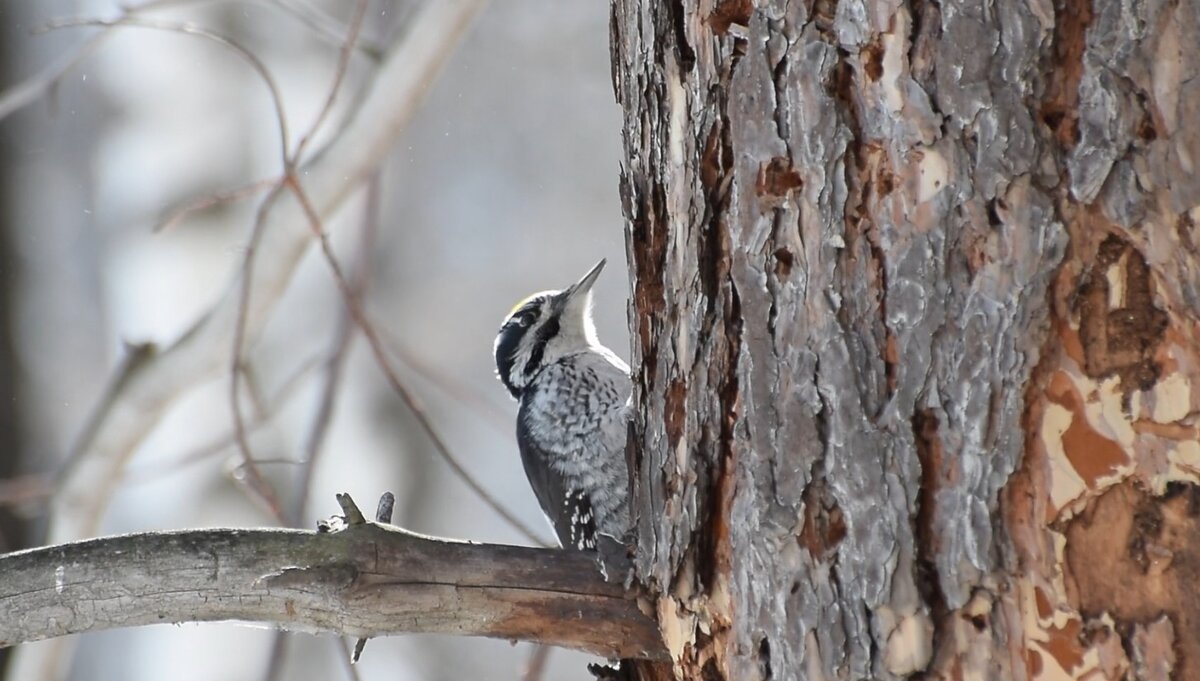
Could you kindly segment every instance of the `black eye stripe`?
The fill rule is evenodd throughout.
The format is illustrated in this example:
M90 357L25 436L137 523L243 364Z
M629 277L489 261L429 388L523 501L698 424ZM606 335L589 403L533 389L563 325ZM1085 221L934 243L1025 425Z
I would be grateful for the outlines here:
M541 365L544 358L545 349L549 341L555 337L560 331L560 325L558 316L554 316L549 319L538 330L537 334L530 358L523 371L526 376L532 375Z
M527 329L522 326L510 322L503 326L497 338L495 346L495 357L498 375L502 382L514 397L519 397L519 390L511 383L511 376L515 361L515 354L522 337L527 333Z
M540 295L530 299L509 315L502 325L495 343L495 358L500 379L514 397L519 397L520 389L511 380L515 365L517 350L522 340L532 329L540 317L543 309L551 297L547 295ZM539 364L545 343L539 342L535 351ZM538 340L540 341L544 329L538 329ZM518 368L527 373L527 366Z

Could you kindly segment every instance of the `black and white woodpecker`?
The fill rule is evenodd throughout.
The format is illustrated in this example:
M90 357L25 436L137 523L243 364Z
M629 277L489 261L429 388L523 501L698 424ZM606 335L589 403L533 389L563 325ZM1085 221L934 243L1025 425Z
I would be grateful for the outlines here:
M493 347L499 378L518 403L517 440L526 475L563 548L594 551L602 534L621 542L629 529L628 480L625 450L631 383L629 367L610 350L599 343L591 315L592 287L606 263L603 259L576 283L562 291L537 292L516 305L502 324Z

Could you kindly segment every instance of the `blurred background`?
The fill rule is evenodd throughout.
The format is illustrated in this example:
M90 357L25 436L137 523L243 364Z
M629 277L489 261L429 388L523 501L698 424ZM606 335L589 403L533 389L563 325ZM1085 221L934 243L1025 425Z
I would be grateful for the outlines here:
M196 36L142 27L40 29L61 18L117 19L136 4L97 0L1 0L0 10L0 188L0 549L7 551L43 542L55 473L63 465L132 343L172 344L227 290L240 269L263 192L181 213L189 205L281 174L278 122L261 80L232 51ZM361 276L364 300L404 383L416 394L448 445L504 507L547 540L552 537L523 476L512 431L516 408L494 376L491 343L501 320L518 300L537 290L564 287L604 256L610 261L595 291L600 339L628 359L624 244L617 186L621 115L611 93L607 2L500 0L485 5L464 34L379 174L326 225L343 267ZM395 523L418 532L487 542L530 543L451 472L403 402L389 386L360 334L345 335L344 307L325 260L312 248L276 306L261 338L249 351L245 407L254 453L285 508L299 504L312 431L332 374L332 416L318 452L299 526L338 513L334 492L348 491L366 511L388 489L397 495ZM280 521L238 478L227 371L187 390L136 450L100 523L101 534L210 526L274 526ZM341 640L298 635L281 644L273 631L230 624L182 624L105 632L81 636L69 679L347 679ZM277 80L294 139L311 126L328 96L355 4L352 0L158 1L137 15L206 27L249 48ZM531 656L531 645L479 639L409 636L372 640L355 671L361 679L520 679ZM313 143L318 148L346 121L386 47L399 37L421 4L415 0L369 0L360 38L332 115ZM587 656L554 650L542 679L588 679Z

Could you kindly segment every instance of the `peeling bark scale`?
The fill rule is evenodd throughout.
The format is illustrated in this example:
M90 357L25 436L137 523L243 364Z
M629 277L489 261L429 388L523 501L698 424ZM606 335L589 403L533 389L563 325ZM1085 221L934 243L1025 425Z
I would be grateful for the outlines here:
M1174 0L886 1L612 0L613 88L625 114L621 185L633 290L630 308L638 415L630 436L640 579L658 594L657 614L679 679L1084 678L1200 678L1200 434L1200 230L1200 183L1193 168L1200 151L1200 3Z

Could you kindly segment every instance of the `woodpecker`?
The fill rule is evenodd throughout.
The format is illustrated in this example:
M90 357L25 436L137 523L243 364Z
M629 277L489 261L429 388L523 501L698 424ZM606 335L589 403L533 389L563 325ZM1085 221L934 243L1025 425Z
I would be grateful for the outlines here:
M625 450L631 383L629 367L610 350L599 343L592 318L592 287L606 263L603 259L576 283L562 291L545 291L531 295L516 305L503 322L493 346L499 379L519 404L516 428L518 444L526 476L562 547L595 552L602 535L622 541L630 528Z

